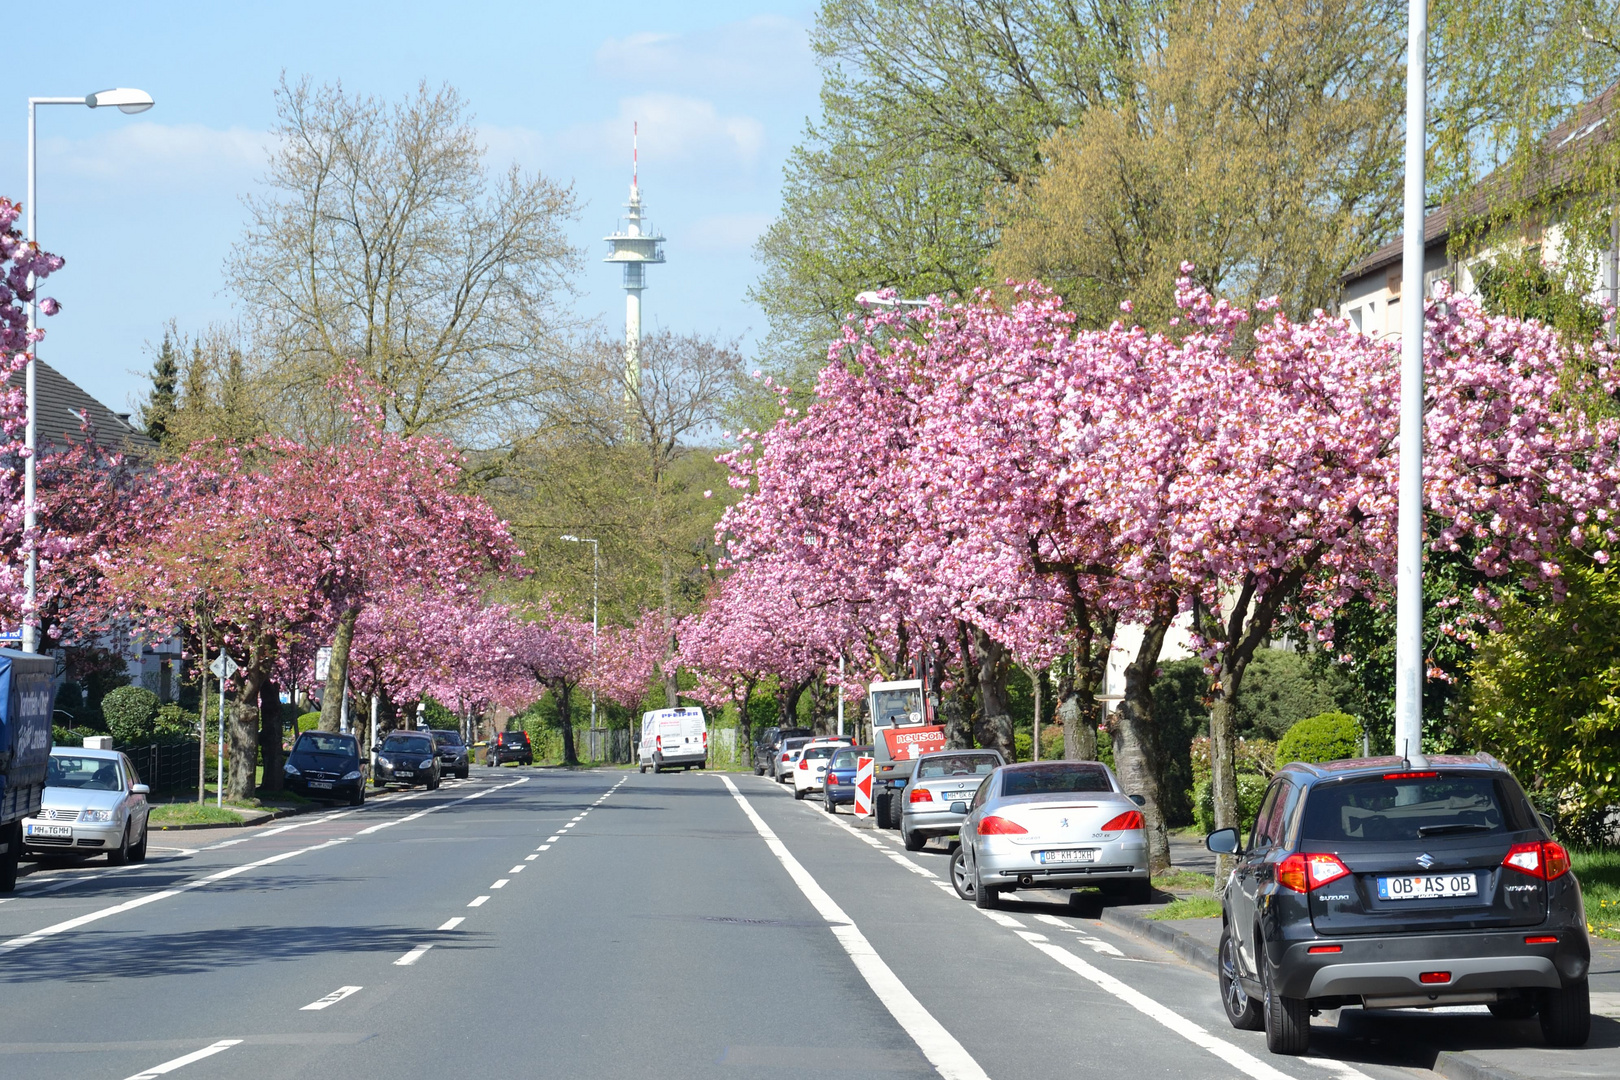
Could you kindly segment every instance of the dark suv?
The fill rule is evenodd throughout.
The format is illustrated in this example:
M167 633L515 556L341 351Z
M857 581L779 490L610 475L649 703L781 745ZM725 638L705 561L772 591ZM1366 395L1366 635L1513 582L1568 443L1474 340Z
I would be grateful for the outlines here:
M1218 979L1228 1018L1236 1028L1264 1029L1271 1052L1297 1055L1308 1049L1311 1012L1356 1004L1372 1009L1484 1004L1500 1019L1538 1017L1545 1042L1555 1046L1582 1046L1590 1033L1588 974L1590 950L1580 888L1563 847L1552 840L1512 774L1490 755L1434 756L1418 763L1388 758L1287 765L1271 780L1246 849L1232 828L1209 834L1209 849L1239 859L1224 891Z
M771 775L774 779L782 743L785 739L797 737L811 737L815 733L807 728L771 726L764 729L753 748L753 765L756 775Z
M432 729L438 749L441 764L441 769L444 774L452 774L459 779L466 779L469 775L469 751L463 740L459 731L444 729Z
M493 742L489 743L487 754L487 764L497 766L510 762L533 765L533 756L532 747L527 732L520 730L499 733Z

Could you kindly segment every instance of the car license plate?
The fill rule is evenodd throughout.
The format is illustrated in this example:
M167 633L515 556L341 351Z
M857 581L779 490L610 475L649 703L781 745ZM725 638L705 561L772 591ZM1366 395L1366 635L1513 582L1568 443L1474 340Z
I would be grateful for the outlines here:
M308 786L313 789L331 789L334 785L334 781L320 781L310 781Z
M944 799L947 803L959 801L969 801L974 793L972 788L967 790L950 792L944 793Z
M1402 900L1472 896L1477 894L1478 888L1475 874L1469 873L1384 877L1377 878L1378 897L1382 900Z
M1095 861L1097 853L1095 849L1072 849L1041 851L1036 853L1038 862L1046 865L1061 864L1090 863Z
M413 770L396 769L394 773L395 776L404 777L410 777L414 775Z
M72 837L72 830L71 826L52 825L29 825L27 829L28 835L48 837Z

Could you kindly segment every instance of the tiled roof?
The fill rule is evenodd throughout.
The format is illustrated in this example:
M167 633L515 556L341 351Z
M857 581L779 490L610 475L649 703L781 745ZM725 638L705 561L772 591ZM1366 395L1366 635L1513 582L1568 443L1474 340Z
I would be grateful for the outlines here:
M79 440L83 418L87 415L99 442L126 452L146 454L156 450L158 445L129 421L127 414L116 413L47 363L36 358L37 437L41 448ZM21 371L10 377L20 384L24 377Z

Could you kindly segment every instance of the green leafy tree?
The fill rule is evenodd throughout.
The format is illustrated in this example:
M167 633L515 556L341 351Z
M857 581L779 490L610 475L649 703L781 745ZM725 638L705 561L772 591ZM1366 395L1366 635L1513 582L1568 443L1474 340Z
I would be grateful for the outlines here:
M1280 766L1293 762L1318 763L1352 758L1359 755L1361 739L1360 722L1348 714L1333 712L1300 720L1291 727L1277 744L1275 763Z
M156 693L139 686L123 686L108 692L101 702L101 710L109 731L118 743L129 745L148 742L155 736L159 702Z

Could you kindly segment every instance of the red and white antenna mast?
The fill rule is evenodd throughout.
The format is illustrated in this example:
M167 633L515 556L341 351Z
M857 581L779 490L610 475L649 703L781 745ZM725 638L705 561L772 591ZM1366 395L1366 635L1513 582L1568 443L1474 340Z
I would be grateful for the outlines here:
M604 238L610 244L610 252L605 261L623 264L626 299L626 398L630 399L639 393L639 342L641 334L641 294L646 286L644 267L649 264L662 264L665 260L662 246L664 238L648 225L644 228L643 208L639 188L639 122L633 122L632 137L632 179L624 229Z

